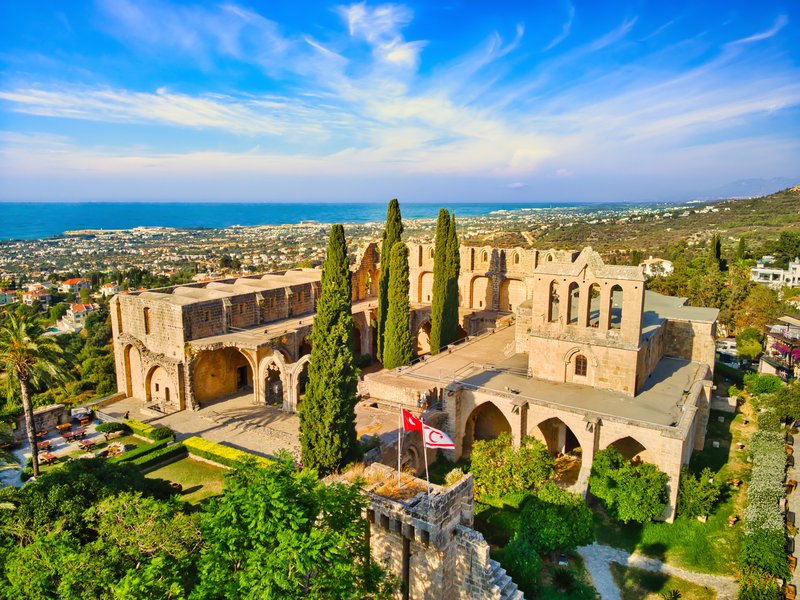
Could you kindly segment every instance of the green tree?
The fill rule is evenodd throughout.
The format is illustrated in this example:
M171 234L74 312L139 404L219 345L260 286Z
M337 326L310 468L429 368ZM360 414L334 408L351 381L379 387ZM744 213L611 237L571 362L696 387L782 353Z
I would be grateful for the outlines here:
M455 341L458 337L459 315L459 295L458 280L460 272L460 244L458 238L455 214L451 212L447 243L447 273L446 294L444 304L442 327L441 345L445 346Z
M306 467L317 469L321 475L326 475L339 469L359 455L355 424L355 411L357 384L357 375L352 348L353 326L351 302L351 281L344 230L341 225L334 225L331 230L321 281L321 291L312 330L312 348L308 373L309 380L304 401L299 405L300 437L303 463Z
M431 306L431 317L430 348L431 354L437 354L444 344L443 332L449 275L447 246L450 233L449 232L451 221L447 209L440 209L436 226L433 281L433 290Z
M4 373L7 390L7 397L13 397L15 393L12 388L19 391L25 417L28 441L31 449L34 476L39 476L38 452L31 393L49 383L66 380L67 372L61 349L54 337L44 336L44 330L39 320L24 314L9 313L0 328L0 364Z
M390 308L390 301L389 296L391 269L391 253L396 243L401 241L401 236L404 228L402 221L399 203L397 199L393 199L388 203L386 221L383 234L380 256L381 261L378 285L377 352L377 358L383 362L384 342L386 323Z
M642 254L640 250L635 249L630 252L630 264L634 266L638 266L642 261Z
M526 501L523 508L518 535L541 555L557 551L571 551L582 545L590 544L594 539L593 519L592 513L581 496L561 489L551 482L547 482L538 490L536 495Z
M385 342L383 364L385 368L392 369L409 363L412 359L414 350L412 337L410 331L409 277L408 254L408 248L403 242L397 241L391 251L390 266L391 274L389 284L389 309L386 323Z
M596 452L589 481L591 493L601 500L611 516L625 522L634 521L643 523L659 517L663 512L667 503L667 492L666 485L668 476L652 464L640 462L635 464L626 460L613 446Z
M698 476L691 474L685 466L682 472L678 495L678 514L685 517L709 516L721 493L721 488L714 478L714 474L710 468L705 468Z
M734 316L736 323L737 329L744 329L749 327L753 327L757 329L762 329L768 324L780 315L781 311L780 303L778 302L776 292L765 286L761 285L755 285L750 288L746 297L739 307Z
M49 310L49 317L50 321L55 322L62 318L66 313L69 307L69 304L65 302L61 302L51 306Z
M268 468L244 467L226 479L224 495L212 501L201 523L206 545L198 559L200 581L193 594L195 598L309 598L388 598L393 591L390 580L369 561L368 529L364 512L367 500L355 486L320 483L312 471L297 472L288 461L280 460Z
M527 435L523 438L519 448L514 449L510 433L502 433L496 439L475 441L472 452L470 469L474 476L476 496L500 497L510 493L524 492L540 486L555 473L555 461L541 441Z
M736 336L736 346L738 355L751 360L755 359L762 351L762 345L763 335L760 330L749 326Z
M741 237L738 243L735 257L738 262L746 258L747 250L745 237Z

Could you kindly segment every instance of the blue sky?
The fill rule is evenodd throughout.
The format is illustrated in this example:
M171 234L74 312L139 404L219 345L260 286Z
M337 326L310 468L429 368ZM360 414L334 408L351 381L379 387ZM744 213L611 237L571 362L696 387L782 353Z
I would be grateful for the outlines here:
M52 1L0 3L0 200L150 200L385 201L393 196L405 201L610 201L690 198L741 178L800 177L800 9L797 2L458 2L375 3L271 2L171 2L167 0Z

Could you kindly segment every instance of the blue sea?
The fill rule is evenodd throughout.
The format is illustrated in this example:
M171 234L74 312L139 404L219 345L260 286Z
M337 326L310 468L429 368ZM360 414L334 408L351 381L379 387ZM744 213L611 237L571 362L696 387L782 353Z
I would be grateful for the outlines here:
M140 226L159 226L175 228L218 228L238 225L242 226L296 224L302 221L316 221L322 223L355 223L385 221L386 203L161 203L139 202L118 203L114 202L61 203L0 203L0 240L45 238L58 235L66 231L89 229L128 229ZM518 203L514 204L480 203L432 204L401 203L402 217L408 219L435 218L441 206L455 211L457 217L488 215L496 211L542 208L574 209L578 211L630 207L630 204L601 204Z

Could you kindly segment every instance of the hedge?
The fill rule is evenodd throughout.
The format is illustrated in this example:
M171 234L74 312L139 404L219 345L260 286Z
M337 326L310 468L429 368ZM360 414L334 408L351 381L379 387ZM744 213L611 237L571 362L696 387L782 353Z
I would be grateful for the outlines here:
M162 440L157 442L156 442L139 447L124 453L120 455L109 459L109 462L116 463L120 463L129 462L159 450L167 445L171 440Z
M129 420L124 422L130 427L134 434L153 440L174 439L174 432L169 428L162 426L157 426L155 427L141 422L137 420Z
M757 422L759 430L762 431L777 432L781 430L780 416L773 409L767 409L757 414Z
M238 468L249 459L254 459L259 466L268 466L274 463L271 460L261 457L198 437L190 437L182 442L190 454L233 468Z
M180 455L187 456L187 451L185 447L182 443L173 443L160 449L135 459L131 463L142 469L161 464L174 457L177 459Z

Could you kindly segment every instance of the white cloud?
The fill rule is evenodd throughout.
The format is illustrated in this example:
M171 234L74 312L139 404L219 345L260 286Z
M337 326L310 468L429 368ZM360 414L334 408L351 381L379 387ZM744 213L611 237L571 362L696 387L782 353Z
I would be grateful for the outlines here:
M731 45L741 45L761 41L772 38L780 32L788 23L788 17L785 15L779 15L772 27L765 31L743 38L731 42Z
M567 20L562 27L561 33L552 40L544 49L546 51L553 49L570 35L572 26L575 16L575 8L571 3L568 8L568 15Z

